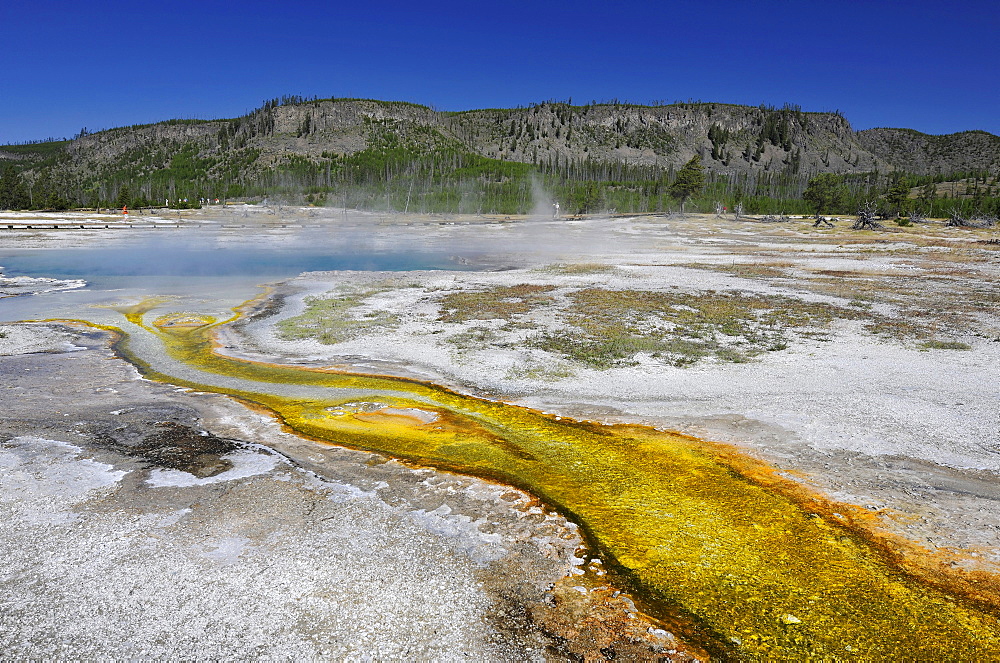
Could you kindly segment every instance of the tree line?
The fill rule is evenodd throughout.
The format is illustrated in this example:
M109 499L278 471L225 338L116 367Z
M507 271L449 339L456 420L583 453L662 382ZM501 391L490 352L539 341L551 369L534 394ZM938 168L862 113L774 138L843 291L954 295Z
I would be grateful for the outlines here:
M104 171L78 174L63 167L56 152L29 169L8 163L0 171L0 209L65 209L73 207L139 207L202 199L273 198L302 203L346 205L365 209L424 212L525 214L534 207L533 182L538 182L569 214L614 211L625 213L659 213L685 209L711 213L719 204L754 214L852 214L865 202L875 203L884 217L917 214L930 217L947 217L952 213L1000 215L1000 186L995 175L985 172L919 176L896 173L824 174L809 178L788 171L720 173L704 170L697 155L681 168L555 157L533 164L485 157L428 136L407 137L383 127L365 150L346 155L325 152L317 158L290 154L268 168L256 169L259 153L253 147L206 153L194 142L159 151L146 151ZM257 130L267 130L267 111L245 121Z

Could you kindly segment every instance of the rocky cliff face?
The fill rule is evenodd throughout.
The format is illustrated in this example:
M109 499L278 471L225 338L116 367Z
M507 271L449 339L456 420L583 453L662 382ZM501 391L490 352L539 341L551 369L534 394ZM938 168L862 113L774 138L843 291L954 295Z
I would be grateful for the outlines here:
M611 105L571 107L560 104L545 104L527 109L465 112L449 117L448 126L456 135L483 155L521 161L583 159L678 167L698 153L708 169L723 172L762 170L801 173L866 171L889 165L860 145L853 131L843 116L827 113L806 113L794 108L779 109L716 104L680 104L658 107Z
M348 156L369 149L405 148L416 152L446 149L510 161L564 165L588 161L677 168L698 153L707 169L718 172L783 172L804 177L823 172L841 173L896 170L924 174L1000 168L1000 137L977 131L935 137L904 129L874 129L856 132L840 114L804 112L794 107L776 108L697 103L650 107L615 104L575 106L559 103L544 103L526 108L477 110L453 113L402 102L334 99L266 106L246 116L226 121L176 121L110 130L78 138L61 149L55 161L77 174L113 171L137 176L170 166L179 152L205 160L206 177L228 174L250 175L295 159L318 160ZM0 151L0 158L23 164L33 158L30 152Z

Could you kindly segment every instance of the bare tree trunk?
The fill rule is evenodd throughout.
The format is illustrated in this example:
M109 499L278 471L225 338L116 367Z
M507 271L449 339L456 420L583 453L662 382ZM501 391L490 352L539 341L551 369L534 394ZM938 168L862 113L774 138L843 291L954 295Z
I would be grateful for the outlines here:
M876 219L875 203L871 201L866 201L861 207L858 212L858 218L853 225L852 228L856 230L863 229L867 229L874 230L884 228Z

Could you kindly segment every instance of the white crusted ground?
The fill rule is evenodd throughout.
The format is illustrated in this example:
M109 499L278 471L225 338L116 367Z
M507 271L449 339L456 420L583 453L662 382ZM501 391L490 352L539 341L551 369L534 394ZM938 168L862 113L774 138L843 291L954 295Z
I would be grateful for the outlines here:
M1000 345L984 332L997 327L996 310L979 311L979 335L960 336L971 351L922 350L914 343L879 339L852 322L837 322L826 341L801 340L746 365L706 361L681 369L641 356L636 366L596 371L518 346L458 349L427 296L453 289L532 282L579 286L740 290L849 304L850 291L835 298L803 287L795 280L826 269L910 278L909 302L938 306L932 296L956 288L970 300L1000 283L1000 261L971 246L983 233L934 229L913 231L933 241L918 250L904 236L809 230L807 221L780 227L715 220L598 220L477 225L447 225L443 219L360 219L340 235L335 214L285 209L289 219L329 221L329 237L368 249L415 246L452 252L457 261L520 266L512 271L391 274L337 273L308 275L294 282L301 296L393 278L400 284L370 300L370 309L399 314L402 324L335 345L285 341L272 334L273 317L226 336L230 351L414 375L568 416L609 421L641 421L733 442L845 501L903 514L893 523L904 535L937 547L963 549L1000 563L1000 451L996 432L1000 427ZM31 469L22 445L45 445L23 437L5 446L4 494L15 487L51 485L59 500L0 501L0 536L10 562L1 569L2 649L15 657L181 657L199 647L206 657L353 657L440 659L497 657L482 595L475 593L475 571L500 552L485 523L431 506L402 510L367 486L322 483L288 466L237 462L242 478L197 485L166 472L124 474L57 444L44 453L52 474ZM179 508L143 512L121 494L133 479L146 491L177 491ZM776 264L788 278L751 279L685 265L693 262L719 266ZM65 346L38 328L29 337L7 336L8 354ZM591 261L615 267L613 272L572 275L533 270L540 265ZM233 231L227 242L303 240L284 231ZM320 509L323 525L301 529L287 525L308 509ZM40 246L61 240L29 233L7 239ZM215 220L251 219L264 212L237 210ZM92 242L125 231L83 231ZM301 301L292 296L282 316L301 311ZM893 305L878 301L872 310L893 315ZM42 525L30 519L51 511L55 515Z
M518 258L538 266L497 272L310 273L290 282L282 313L240 330L248 344L240 351L379 372L394 372L446 383L563 415L607 421L640 421L740 445L842 500L903 514L888 524L929 545L980 551L975 554L1000 562L1000 520L986 514L1000 513L1000 491L993 488L1000 473L1000 319L997 309L974 304L1000 286L1000 258L973 243L980 236L929 228L898 236L832 231L815 238L803 229L697 219L666 224L640 220L588 221L564 230L575 259L553 249L557 224L544 224L506 243L526 250ZM439 321L438 298L445 293L527 283L576 288L715 290L780 295L850 307L855 297L875 296L870 311L899 320L916 314L945 338L963 341L971 350L929 350L913 339L880 337L862 329L862 321L835 321L824 340L795 338L784 351L769 352L744 365L707 359L682 369L640 354L635 366L595 370L520 344L524 330L501 329L501 320L452 324ZM398 316L399 324L332 345L306 340L289 341L275 331L274 323L301 312L305 296L378 289L353 315L363 319L366 313L385 312ZM851 272L843 294L830 295L806 283L824 272ZM448 340L472 326L496 332L496 342L480 347L458 346ZM775 266L786 274L779 278L748 278L704 267ZM599 263L615 269L587 274L561 274L541 267L575 262ZM950 305L974 308L974 321L957 325L944 321ZM551 328L559 322L544 308L530 317L532 327ZM526 251L529 237L543 238L533 254ZM467 229L480 236L507 231ZM239 337L231 334L226 343L239 346Z
M512 653L490 643L498 639L483 617L491 605L475 575L485 564L506 554L499 536L480 531L480 525L441 506L434 512L386 503L377 492L321 479L293 467L266 450L238 452L248 458L234 470L202 481L178 480L179 472L124 470L90 458L79 446L23 435L0 443L0 537L5 555L0 571L0 645L6 657L19 658L265 659L478 660L504 658Z
M64 352L70 350L74 347L67 334L55 329L48 325L40 324L30 325L0 324L0 356L24 354L38 352Z
M524 604L538 605L548 587L583 563L575 554L581 541L574 525L531 504L529 496L501 485L402 465L377 456L320 445L282 431L276 421L223 397L192 393L140 379L132 367L111 357L102 340L45 324L4 326L21 334L0 361L0 659L405 660L506 660L539 658L552 640L504 616ZM157 429L163 420L187 422L244 443L223 457L230 469L202 478L125 454L112 438L135 442ZM32 348L57 348L76 341L77 352L32 352Z
M423 287L404 287L370 298L368 308L401 314L402 324L334 345L282 338L271 323L300 313L302 296L359 287L359 282L393 279L393 275L362 273L309 274L292 282L305 288L280 317L251 328L254 345L272 353L314 362L386 360L398 362L414 372L464 383L547 410L590 405L653 422L663 420L697 422L705 418L737 415L752 418L786 431L814 449L915 457L953 467L1000 471L1000 448L994 435L998 422L1000 343L979 340L972 351L927 351L914 344L884 340L862 330L860 322L836 321L827 340L797 340L786 350L768 353L745 365L707 359L682 369L641 356L637 366L597 370L570 363L536 349L521 347L456 348L447 339L466 328L491 326L482 320L460 326L437 322L438 310L426 293L529 283L546 283L584 287L595 282L606 288L728 290L739 287L747 292L788 295L791 291L701 270L675 268L621 268L626 275L556 276L531 270L490 273L409 273L405 279ZM846 301L806 293L805 298L847 305Z

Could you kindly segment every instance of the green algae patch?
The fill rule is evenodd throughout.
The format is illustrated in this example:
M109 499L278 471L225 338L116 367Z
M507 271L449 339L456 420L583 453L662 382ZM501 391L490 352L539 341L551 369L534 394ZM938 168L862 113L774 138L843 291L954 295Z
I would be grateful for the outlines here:
M984 660L1000 658L1000 624L995 614L954 593L942 591L907 574L879 547L870 545L855 531L741 468L714 447L692 438L639 426L606 426L557 418L507 404L465 396L431 384L402 379L313 370L232 359L213 353L211 325L170 324L170 317L160 317L153 328L171 357L193 367L233 379L241 386L223 389L171 378L142 358L131 357L150 377L198 389L226 393L272 410L291 428L313 438L388 455L425 465L493 479L527 490L580 524L594 550L605 560L614 580L640 598L644 610L719 657L745 660L861 659L897 660L918 654L929 659ZM287 397L268 392L267 384L312 386L308 396Z

